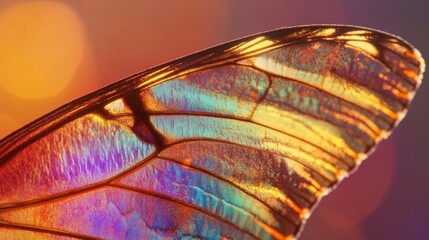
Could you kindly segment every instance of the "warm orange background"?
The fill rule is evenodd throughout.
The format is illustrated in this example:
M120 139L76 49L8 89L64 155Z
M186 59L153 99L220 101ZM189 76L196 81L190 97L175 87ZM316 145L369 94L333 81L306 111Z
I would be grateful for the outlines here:
M429 18L423 1L415 1L355 0L304 1L231 1L209 0L175 1L157 0L147 1L84 0L78 1L16 1L0 2L0 138L5 135L67 102L134 73L193 52L243 36L284 26L320 23L334 23L360 25L387 31L401 36L420 49L424 57L429 55L429 30L427 26ZM407 117L390 139L382 143L377 151L351 178L346 180L336 191L324 199L306 226L302 239L423 239L429 226L429 146L427 138L429 134L429 115L427 104L429 100L429 85L424 83L413 104Z

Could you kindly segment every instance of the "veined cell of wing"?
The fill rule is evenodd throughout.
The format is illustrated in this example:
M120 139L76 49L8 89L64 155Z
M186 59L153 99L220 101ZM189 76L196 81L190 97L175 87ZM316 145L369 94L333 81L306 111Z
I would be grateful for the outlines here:
M377 31L358 27L325 25L284 28L240 39L188 56L137 74L74 101L29 124L0 141L0 235L12 240L25 237L52 239L66 238L77 239L152 239L179 238L284 239L297 237L316 203L360 163L382 138L387 137L403 117L422 79L425 64L417 50L400 38Z

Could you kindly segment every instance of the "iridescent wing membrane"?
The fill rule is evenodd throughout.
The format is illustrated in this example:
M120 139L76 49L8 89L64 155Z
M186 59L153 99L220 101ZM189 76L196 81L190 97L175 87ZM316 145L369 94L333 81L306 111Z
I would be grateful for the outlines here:
M283 239L296 237L303 223L319 199L361 162L382 137L386 137L403 116L421 81L424 63L417 50L399 38L372 30L346 26L305 26L275 30L227 43L177 60L135 75L68 104L15 132L0 142L0 235L13 239L29 238L128 239L182 238Z

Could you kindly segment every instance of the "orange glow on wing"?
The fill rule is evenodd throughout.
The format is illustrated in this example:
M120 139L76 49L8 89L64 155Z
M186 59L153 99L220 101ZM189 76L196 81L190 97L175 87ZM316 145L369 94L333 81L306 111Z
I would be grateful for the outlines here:
M83 31L78 17L72 10L62 3L47 1L27 2L14 5L0 12L0 47L1 51L0 58L0 86L13 95L25 99L39 99L53 96L61 92L68 84L72 78L82 58L84 46Z

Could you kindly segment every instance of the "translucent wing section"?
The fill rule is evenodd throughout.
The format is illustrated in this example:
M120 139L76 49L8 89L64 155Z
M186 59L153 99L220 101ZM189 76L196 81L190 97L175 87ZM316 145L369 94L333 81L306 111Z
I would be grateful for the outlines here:
M152 239L179 238L287 239L296 237L316 202L362 161L380 139L387 136L403 116L421 81L424 63L417 50L398 38L372 30L341 26L308 26L278 30L249 37L206 50L130 77L120 82L75 101L34 122L4 139L0 143L0 234L17 239L31 232L35 237L56 238Z

